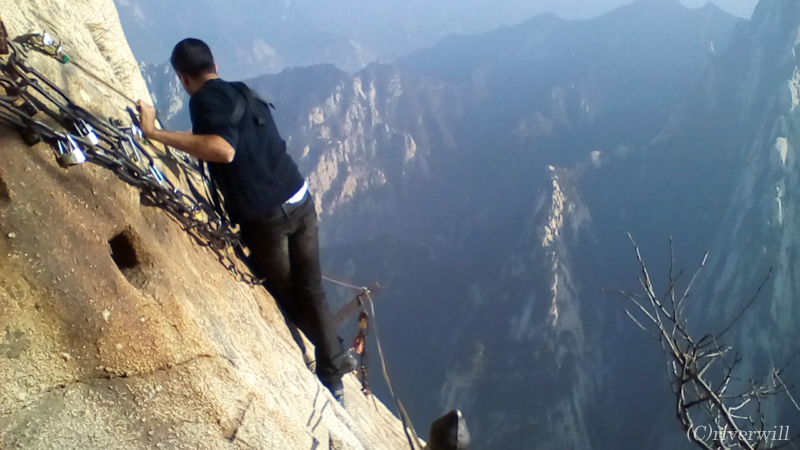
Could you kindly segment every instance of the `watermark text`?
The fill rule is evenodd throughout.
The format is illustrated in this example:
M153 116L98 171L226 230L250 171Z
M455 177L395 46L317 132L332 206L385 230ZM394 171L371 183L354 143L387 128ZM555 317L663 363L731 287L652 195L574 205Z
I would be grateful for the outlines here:
M749 442L747 443L761 442L768 444L780 441L789 441L789 426L777 426L770 430L751 430L749 431L729 430L727 425L720 429L712 425L699 425L687 431L687 438L691 441L709 442L716 441L725 444L731 444L739 442Z

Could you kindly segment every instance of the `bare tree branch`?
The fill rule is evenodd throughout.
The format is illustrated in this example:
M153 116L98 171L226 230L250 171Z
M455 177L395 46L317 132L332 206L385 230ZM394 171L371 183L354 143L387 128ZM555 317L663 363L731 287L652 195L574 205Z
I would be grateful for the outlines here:
M683 271L676 273L673 241L670 237L668 280L664 295L657 295L650 273L632 236L628 234L639 265L638 281L642 291L638 294L624 291L613 292L637 306L632 311L626 309L626 315L641 329L660 342L666 358L668 375L676 401L676 415L689 440L702 449L711 450L774 450L793 444L794 440L775 442L775 431L766 431L768 421L763 412L763 403L769 398L785 394L800 412L800 406L779 376L786 367L771 372L772 386L742 380L735 375L742 359L738 352L731 355L732 347L721 342L721 338L725 336L753 304L771 276L772 268L749 302L719 334L705 334L697 341L690 332L687 318L684 311L709 255L705 253L699 266L681 291L677 288ZM706 423L713 425L713 433L702 438L695 432Z

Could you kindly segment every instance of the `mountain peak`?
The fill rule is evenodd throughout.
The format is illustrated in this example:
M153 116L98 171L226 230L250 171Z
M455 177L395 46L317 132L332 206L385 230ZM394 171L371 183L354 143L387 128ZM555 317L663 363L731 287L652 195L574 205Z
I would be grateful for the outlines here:
M672 10L677 9L683 9L687 8L681 3L681 0L634 0L631 4L634 8L651 10L654 9L668 9Z
M662 5L678 6L682 6L681 1L679 0L636 0L632 3L637 4Z

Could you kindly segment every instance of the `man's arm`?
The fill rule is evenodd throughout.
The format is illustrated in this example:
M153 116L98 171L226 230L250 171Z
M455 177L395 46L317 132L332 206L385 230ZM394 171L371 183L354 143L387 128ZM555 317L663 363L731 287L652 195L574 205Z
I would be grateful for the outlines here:
M146 138L157 141L185 152L199 159L210 162L229 163L233 161L235 154L235 149L224 138L214 135L196 135L190 132L179 132L155 129L155 108L140 101L138 104L141 116L141 127Z
M196 135L190 132L178 132L154 129L148 130L143 130L146 138L157 141L185 152L201 160L209 162L226 163L232 162L235 154L235 150L224 138L214 135Z

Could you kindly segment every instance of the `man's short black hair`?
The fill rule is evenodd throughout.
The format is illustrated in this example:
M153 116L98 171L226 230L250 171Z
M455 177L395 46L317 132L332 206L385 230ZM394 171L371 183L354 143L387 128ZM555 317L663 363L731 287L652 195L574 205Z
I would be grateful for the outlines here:
M209 46L204 42L198 39L188 38L179 42L174 48L171 57L171 63L175 71L191 77L196 77L214 72L215 68L215 62Z

